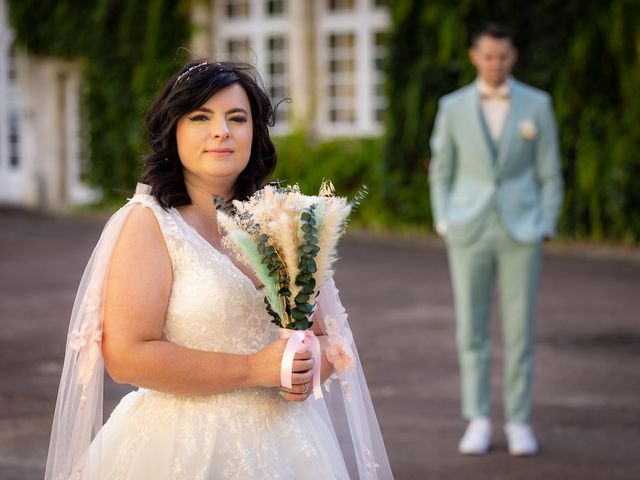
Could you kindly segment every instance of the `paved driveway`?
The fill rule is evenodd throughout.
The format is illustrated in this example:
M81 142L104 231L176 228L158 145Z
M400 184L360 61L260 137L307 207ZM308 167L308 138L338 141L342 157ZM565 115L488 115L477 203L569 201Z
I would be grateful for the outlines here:
M622 258L594 258L585 254L551 248L545 256L538 310L535 399L533 420L544 451L538 457L522 459L509 457L501 430L500 378L502 354L497 317L493 321L494 351L494 451L484 459L458 456L455 446L465 426L458 413L458 376L454 345L454 321L445 249L438 240L373 239L356 234L343 242L337 278L363 360L396 479L640 479L640 263ZM85 218L54 219L0 210L0 478L6 480L41 479L71 306L80 276L105 219ZM109 382L106 393L113 406L123 389Z

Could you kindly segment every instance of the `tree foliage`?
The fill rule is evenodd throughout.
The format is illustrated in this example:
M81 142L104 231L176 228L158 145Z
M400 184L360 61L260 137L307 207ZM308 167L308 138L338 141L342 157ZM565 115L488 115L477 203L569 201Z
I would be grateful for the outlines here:
M84 130L83 134L89 157L88 180L101 187L107 197L117 195L117 191L129 191L138 177L140 168L139 157L145 150L143 139L143 116L151 100L161 85L179 66L179 49L189 37L189 1L147 0L99 0L92 2L81 0L8 0L11 23L16 32L16 41L33 53L81 60L83 67L82 113Z
M513 74L523 81L552 93L560 131L566 194L559 227L563 234L580 237L618 239L630 242L640 242L640 103L640 29L640 3L636 0L542 0L535 2L520 0L463 0L452 2L441 0L397 0L391 3L392 29L389 36L388 79L387 89L390 105L386 124L385 157L386 197L400 214L427 220L428 191L419 189L429 160L428 143L439 97L473 80L475 73L466 56L472 33L488 21L497 21L512 28L519 51L519 59Z

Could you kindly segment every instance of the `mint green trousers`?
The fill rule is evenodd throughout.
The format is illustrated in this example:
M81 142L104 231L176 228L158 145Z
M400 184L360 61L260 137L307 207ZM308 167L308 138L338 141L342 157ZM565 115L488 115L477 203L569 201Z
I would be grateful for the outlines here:
M541 242L530 244L518 243L508 234L496 212L491 215L482 233L473 243L463 246L448 244L448 253L454 296L457 328L456 333L462 388L462 414L466 418L490 415L491 383L490 367L491 357L490 324L493 288L497 285L499 295L504 359L503 398L506 422L528 422L531 408L531 394L533 371L534 312L541 259Z

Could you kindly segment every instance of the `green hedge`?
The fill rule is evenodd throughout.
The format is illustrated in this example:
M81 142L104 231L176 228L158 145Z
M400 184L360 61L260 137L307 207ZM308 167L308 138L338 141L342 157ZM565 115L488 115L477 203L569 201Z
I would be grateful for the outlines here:
M383 228L396 224L381 195L382 187L381 162L382 152L380 139L345 139L316 142L300 133L274 138L278 154L278 162L276 170L272 178L287 184L299 183L302 193L317 194L320 185L323 180L331 180L335 187L337 195L351 197L366 184L369 193L354 213L352 220L356 224L373 228Z
M371 230L418 231L426 231L428 225L423 221L412 221L406 216L399 216L396 211L397 201L389 202L384 196L385 179L382 168L383 144L381 138L351 138L315 141L299 133L278 137L274 139L278 153L278 164L272 179L282 180L285 184L298 183L303 193L316 194L322 180L330 180L334 184L337 195L351 198L366 184L368 193L351 217L352 224ZM416 204L421 204L424 211L428 194L426 176L422 175L416 179L415 183L404 190L404 195L414 196Z

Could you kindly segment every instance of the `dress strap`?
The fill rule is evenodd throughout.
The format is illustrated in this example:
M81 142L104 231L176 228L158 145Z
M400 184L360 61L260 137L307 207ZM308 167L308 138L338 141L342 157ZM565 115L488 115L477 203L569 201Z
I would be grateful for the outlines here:
M166 244L172 264L174 264L176 257L176 253L184 241L180 226L177 224L174 209L166 209L160 205L155 197L150 194L151 188L143 184L138 184L135 195L129 199L128 205L139 204L151 210L156 218ZM141 193L143 191L150 193Z
M151 195L152 191L152 187L150 185L142 183L141 184L140 182L136 184L135 194L144 194Z

